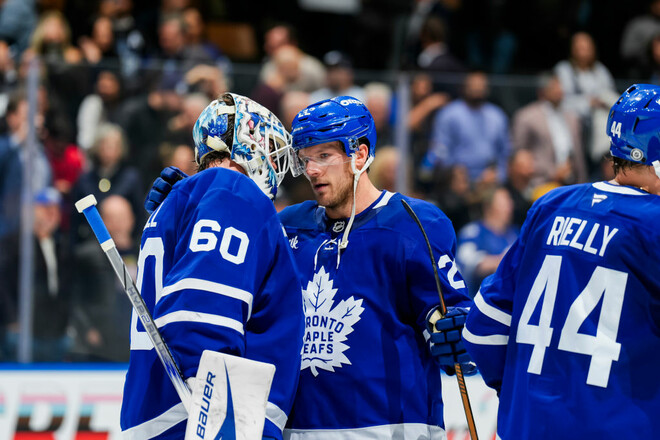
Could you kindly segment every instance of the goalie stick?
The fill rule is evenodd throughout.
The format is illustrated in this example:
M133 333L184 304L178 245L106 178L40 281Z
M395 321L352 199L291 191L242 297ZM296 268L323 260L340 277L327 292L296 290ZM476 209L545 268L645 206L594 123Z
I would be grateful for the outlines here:
M447 312L447 308L445 303L438 273L432 247L424 228L415 212L406 201L402 199L401 202L408 213L413 219L419 228L425 240L428 249L431 262L433 269L434 277L440 301L439 308L442 319ZM461 396L471 438L474 440L478 440L475 422L470 402L461 365L457 362L454 366L459 389Z
M90 194L75 203L76 209L85 216L97 239L112 266L124 289L132 305L155 348L156 352L162 363L187 412L190 412L191 391L184 379L181 371L153 320L149 311L144 301L128 271L96 207L97 202L94 196Z
M204 350L201 357L195 381L191 382L192 390L184 379L181 371L153 320L152 316L128 271L96 207L96 198L92 195L88 195L74 204L78 211L84 214L102 248L109 260L139 318L155 348L156 352L189 415L184 440L204 440L214 438L234 438L238 440L260 440L264 429L267 401L275 370L275 365L208 350ZM236 391L230 392L230 380ZM216 384L218 388L217 392L212 392Z

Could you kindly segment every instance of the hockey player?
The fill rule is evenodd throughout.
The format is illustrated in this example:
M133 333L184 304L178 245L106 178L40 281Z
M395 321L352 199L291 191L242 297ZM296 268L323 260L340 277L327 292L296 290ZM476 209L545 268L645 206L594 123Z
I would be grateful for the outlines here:
M607 124L615 177L612 181L570 186L556 189L537 201L529 211L520 236L504 258L495 274L485 280L470 312L463 335L469 352L477 364L487 384L499 392L497 432L502 440L533 439L579 439L660 438L660 381L654 373L660 366L660 279L657 266L660 259L660 229L653 223L660 213L660 86L632 85L611 108Z
M451 373L455 362L467 358L460 334L470 301L465 284L455 265L456 238L450 220L432 204L375 188L365 172L375 156L376 137L373 119L364 104L352 97L343 96L316 103L301 111L293 121L293 175L306 174L318 199L286 208L280 213L303 283L305 320L300 381L294 405L285 430L285 438L298 439L367 438L389 440L444 438L443 406L441 392L440 365ZM421 220L429 237L438 266L441 285L449 309L445 318L437 321L438 295L426 243L418 227L401 204L405 198ZM149 194L147 208L152 209L160 203L173 181L166 172Z
M186 378L195 378L202 350L212 350L276 365L276 371L267 405L264 437L280 439L291 407L299 375L303 319L300 295L300 284L289 247L272 202L281 179L288 170L290 137L278 119L262 106L240 95L226 93L204 110L194 126L195 158L201 172L175 185L167 199L151 215L143 231L137 284L154 319ZM126 439L183 439L187 414L134 312L132 321L130 362L125 385L121 415L121 426Z
M311 183L316 199L286 208L280 214L303 281L305 320L300 384L285 436L292 439L419 439L442 438L444 432L439 365L433 361L428 344L431 317L439 302L427 246L418 227L403 207L401 200L405 199L420 218L429 236L438 265L441 285L450 311L441 324L447 329L462 328L451 316L460 320L470 302L464 282L455 265L456 238L450 220L432 204L375 188L366 171L375 156L376 137L373 119L364 104L352 97L342 96L319 102L301 111L293 121L293 173L305 175ZM445 361L452 365L461 348L450 344Z

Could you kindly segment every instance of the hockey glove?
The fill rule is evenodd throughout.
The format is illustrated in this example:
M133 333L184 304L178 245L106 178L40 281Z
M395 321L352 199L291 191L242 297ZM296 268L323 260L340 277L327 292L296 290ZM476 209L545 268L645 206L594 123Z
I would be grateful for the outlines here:
M146 211L151 215L165 199L171 190L175 183L189 176L176 167L170 166L162 170L160 176L154 182L148 194L144 204Z
M456 374L454 366L457 362L461 365L464 375L476 374L476 368L465 348L462 339L461 333L466 320L468 309L461 307L449 307L445 316L441 318L437 308L431 311L427 320L427 329L430 335L429 340L430 350L432 356L448 375Z

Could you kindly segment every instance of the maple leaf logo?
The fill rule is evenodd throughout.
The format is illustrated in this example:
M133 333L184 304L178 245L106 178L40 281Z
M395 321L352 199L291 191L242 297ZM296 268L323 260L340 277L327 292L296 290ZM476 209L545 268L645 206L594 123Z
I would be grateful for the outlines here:
M344 353L350 347L345 343L349 334L353 332L353 326L360 320L360 316L364 309L362 305L363 299L356 300L352 297L341 301L333 308L334 297L338 289L333 288L333 282L322 266L303 291L303 305L305 313L305 333L302 354L302 364L301 369L309 368L315 377L319 374L318 369L334 372L334 368L351 363Z

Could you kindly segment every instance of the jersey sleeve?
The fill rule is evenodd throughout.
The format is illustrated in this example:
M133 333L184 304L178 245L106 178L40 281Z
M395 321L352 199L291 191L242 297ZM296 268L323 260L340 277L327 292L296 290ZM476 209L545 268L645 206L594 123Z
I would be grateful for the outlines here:
M195 206L180 209L182 221L178 227L172 267L164 277L162 291L156 303L154 317L156 323L178 362L186 379L196 374L201 353L206 349L274 364L276 369L269 398L264 435L279 439L294 396L300 368L299 354L302 342L303 320L300 284L274 208L264 209L264 204L249 204L245 199L228 197L227 192L210 190Z
M513 306L513 298L516 287L516 274L522 258L525 238L534 221L535 208L532 208L517 240L507 252L500 263L495 273L484 279L479 290L474 299L474 305L469 312L465 327L463 331L463 339L468 352L477 366L486 384L490 387L499 391L503 375L507 347L509 339Z
M444 300L447 307L454 306L469 307L471 303L465 282L458 269L455 261L456 243L456 236L450 221L444 216L421 215L421 220L431 245ZM411 295L412 310L416 317L417 325L427 338L426 323L428 312L439 304L439 294L436 287L434 271L430 258L428 246L417 226L412 222L409 233L412 240L411 251L406 258L406 271L407 281Z

